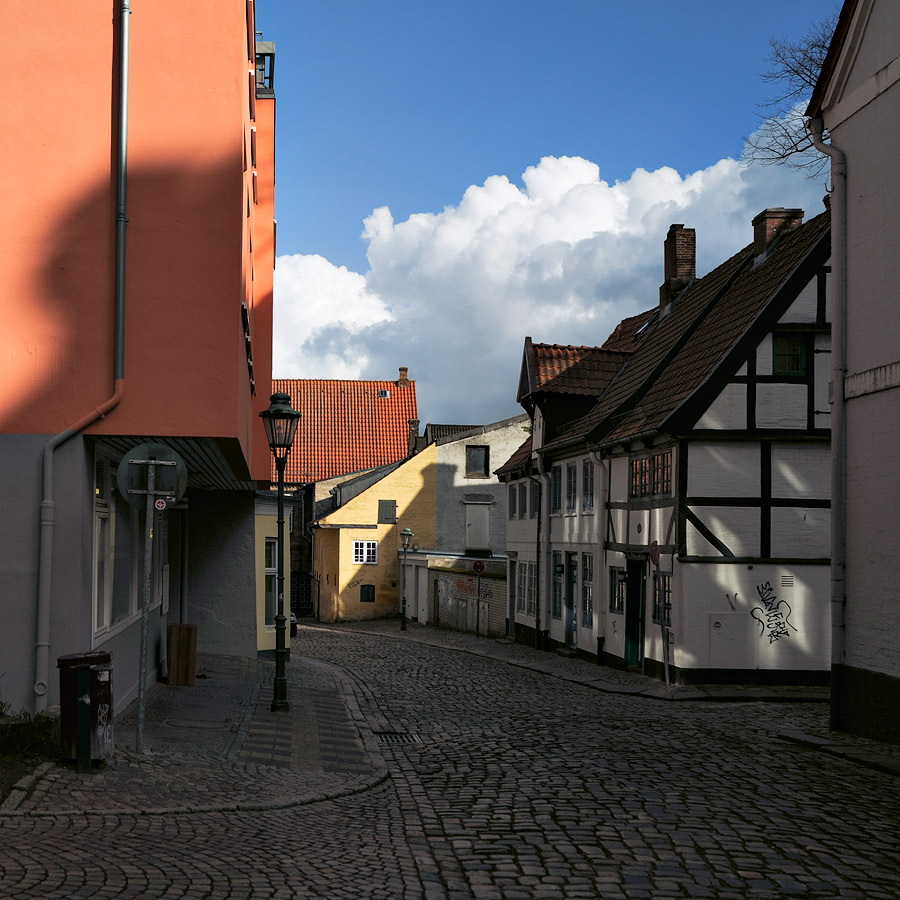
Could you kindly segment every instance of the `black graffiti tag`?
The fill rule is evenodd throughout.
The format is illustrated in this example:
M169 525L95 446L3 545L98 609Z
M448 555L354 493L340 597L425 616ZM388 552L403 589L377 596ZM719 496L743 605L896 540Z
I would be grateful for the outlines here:
M767 633L770 645L784 637L791 637L788 629L799 630L789 621L792 610L788 602L784 600L779 601L769 581L757 586L757 590L762 606L754 607L751 611L751 615L760 625L760 639Z

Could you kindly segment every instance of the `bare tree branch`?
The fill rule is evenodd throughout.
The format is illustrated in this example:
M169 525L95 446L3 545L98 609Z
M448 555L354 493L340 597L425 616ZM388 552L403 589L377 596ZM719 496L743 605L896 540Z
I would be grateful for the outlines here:
M836 12L813 26L807 34L795 42L772 38L769 43L770 49L765 61L768 67L761 75L762 81L777 88L774 96L760 105L767 112L760 116L762 125L751 135L746 138L742 161L748 164L757 163L764 165L781 164L806 172L812 178L819 177L828 167L828 160L815 151L805 126L806 122L803 112L818 78L832 37L837 18Z

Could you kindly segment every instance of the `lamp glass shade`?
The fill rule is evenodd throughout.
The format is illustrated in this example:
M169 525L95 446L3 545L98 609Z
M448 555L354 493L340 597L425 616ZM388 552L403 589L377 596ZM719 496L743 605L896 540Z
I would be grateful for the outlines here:
M406 549L409 547L411 538L413 537L413 533L409 528L405 528L401 531L400 536L403 548Z
M272 452L276 457L287 454L292 446L301 414L290 406L290 398L288 394L279 392L271 395L269 408L259 413L265 427L268 443Z

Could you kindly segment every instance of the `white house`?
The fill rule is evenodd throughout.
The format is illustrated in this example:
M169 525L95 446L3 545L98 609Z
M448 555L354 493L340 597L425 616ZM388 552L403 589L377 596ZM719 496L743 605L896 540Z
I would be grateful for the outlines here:
M831 156L835 309L834 428L833 637L832 726L900 743L900 633L896 626L900 604L900 574L891 557L900 506L900 473L892 458L900 435L900 320L897 313L897 288L900 278L897 238L900 227L900 188L896 172L897 145L900 138L900 5L892 0L846 0L841 11L832 42L807 112L820 149ZM821 143L823 125L831 143Z
M535 420L532 447L502 469L509 488L517 493L536 476L541 487L540 512L533 528L534 552L518 518L511 532L517 579L516 633L575 652L598 655L601 661L679 680L825 680L829 666L829 409L827 392L830 342L828 213L803 224L801 210L766 209L754 221L754 242L700 280L696 279L694 230L673 224L666 239L665 276L658 307L622 324L601 349L569 348L569 376L551 382L574 391L597 390L591 410L568 424L545 381L528 383L529 343L518 395Z

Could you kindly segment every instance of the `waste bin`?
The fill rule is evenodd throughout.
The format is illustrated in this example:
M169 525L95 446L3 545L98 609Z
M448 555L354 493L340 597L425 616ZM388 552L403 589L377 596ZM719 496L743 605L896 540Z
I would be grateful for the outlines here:
M105 650L59 657L57 661L60 684L60 708L61 754L63 759L78 760L80 769L85 762L88 768L92 760L109 759L113 754L113 718L111 654Z
M195 684L196 658L197 626L189 624L173 624L168 626L167 635L168 685L192 686Z

